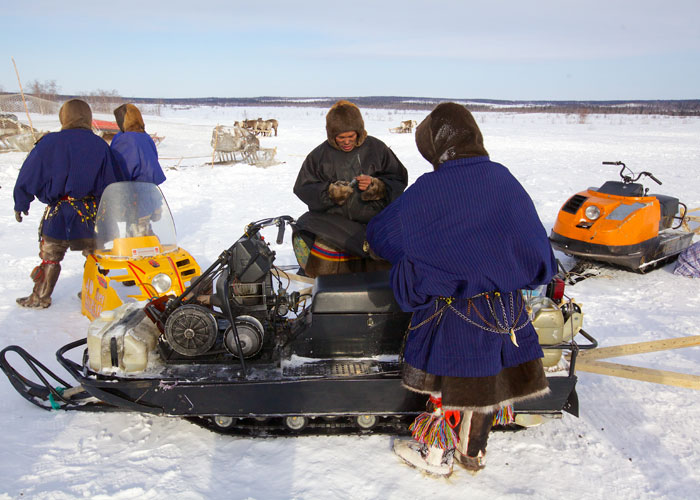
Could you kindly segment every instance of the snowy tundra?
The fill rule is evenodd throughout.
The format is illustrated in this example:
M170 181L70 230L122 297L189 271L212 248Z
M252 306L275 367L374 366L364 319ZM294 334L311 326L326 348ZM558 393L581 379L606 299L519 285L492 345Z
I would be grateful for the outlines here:
M252 439L218 435L179 419L129 413L44 412L21 398L4 377L0 377L0 427L4 436L0 448L0 499L101 499L318 499L526 498L693 498L700 486L700 391L580 372L578 385L581 413L518 432L494 432L490 439L486 469L474 477L458 467L449 479L429 478L401 463L393 453L391 435ZM168 180L161 186L175 218L179 241L205 268L240 235L246 223L268 216L302 214L306 208L291 191L304 155L325 139L325 109L304 107L272 108L165 108L156 116L144 111L147 131L166 137L158 149ZM676 196L690 207L700 207L700 119L657 116L476 113L491 158L506 165L531 194L545 227L550 230L561 205L574 192L617 178L617 169L600 162L622 160L634 171L649 170L664 183L653 191ZM69 252L49 310L24 310L14 300L31 292L30 270L38 263L37 227L44 207L35 201L21 225L14 220L12 190L25 153L0 154L0 232L2 241L0 275L0 347L17 343L64 376L54 357L56 349L87 334L88 320L81 315L77 293L81 286L82 256ZM568 288L568 293L584 306L584 328L606 346L700 334L700 280L672 275L673 264L644 275L613 269ZM261 137L261 147L276 147L279 164L265 169L244 164L212 165L211 133L215 125L256 117L279 119L279 136ZM417 152L412 134L393 134L388 131L405 120L421 121L428 112L365 109L363 113L368 132L386 142L408 168L411 183L430 167ZM621 363L699 375L700 348L696 347L614 359ZM278 264L295 264L289 237L280 247L273 244ZM32 116L35 128L58 131L57 116ZM571 258L557 254L566 266L572 266ZM95 115L99 119L112 120L110 115Z

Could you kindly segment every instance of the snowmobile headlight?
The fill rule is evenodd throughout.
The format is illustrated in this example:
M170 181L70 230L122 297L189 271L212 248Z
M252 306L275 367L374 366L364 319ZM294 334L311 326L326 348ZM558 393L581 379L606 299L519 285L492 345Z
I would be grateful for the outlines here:
M159 273L150 281L152 285L159 294L163 294L171 288L172 282L171 278L167 274Z
M593 221L598 219L599 218L601 214L600 210L597 206L593 205L589 205L585 210L584 214L585 214L586 218Z

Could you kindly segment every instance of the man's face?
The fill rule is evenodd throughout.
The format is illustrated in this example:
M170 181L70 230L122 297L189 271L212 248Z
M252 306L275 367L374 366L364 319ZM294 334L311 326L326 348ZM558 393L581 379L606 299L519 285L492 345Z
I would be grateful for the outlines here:
M341 150L348 152L352 150L356 146L357 142L357 132L353 131L345 132L338 135L335 138L336 143Z

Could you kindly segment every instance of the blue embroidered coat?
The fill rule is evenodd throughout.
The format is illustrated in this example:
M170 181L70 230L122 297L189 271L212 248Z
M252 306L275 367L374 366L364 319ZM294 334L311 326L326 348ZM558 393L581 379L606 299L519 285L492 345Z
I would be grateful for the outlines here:
M405 362L435 376L479 377L495 375L505 367L515 366L542 356L536 333L530 323L514 332L519 348L513 344L508 334L491 332L486 324L508 323L522 325L527 314L520 306L521 295L514 292L515 302L511 308L508 292L534 288L549 281L556 271L556 263L546 232L539 219L532 201L524 189L503 165L491 161L486 155L443 162L437 171L424 174L395 201L370 221L367 230L367 240L374 252L392 263L391 280L395 296L402 309L413 312L412 326L421 325L408 333L404 353ZM467 299L490 291L491 305L483 297L475 298L469 311ZM447 304L440 297L456 299L451 304L462 316L449 307L440 314L435 314Z
M112 182L124 180L123 174L115 163L107 143L88 129L74 128L48 134L40 140L26 158L18 175L14 189L15 211L27 212L31 202L36 198L41 202L51 207L49 217L43 221L42 234L61 240L72 240L94 237L94 218L86 217L88 208L93 209L97 207L85 207L79 202L69 202L66 197L80 200L92 196L96 199L89 204L97 203L106 186Z

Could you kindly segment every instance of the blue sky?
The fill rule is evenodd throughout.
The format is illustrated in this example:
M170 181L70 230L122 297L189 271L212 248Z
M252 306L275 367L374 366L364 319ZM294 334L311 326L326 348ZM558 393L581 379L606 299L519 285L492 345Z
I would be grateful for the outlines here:
M11 58L15 58L22 82L55 80L61 93L76 94L105 90L129 97L369 96L373 95L531 100L700 99L700 0L581 0L399 1L352 2L251 0L247 2L213 0L116 2L33 0L29 9L24 1L4 6L0 41L5 57L0 58L0 91L13 92L19 89Z

